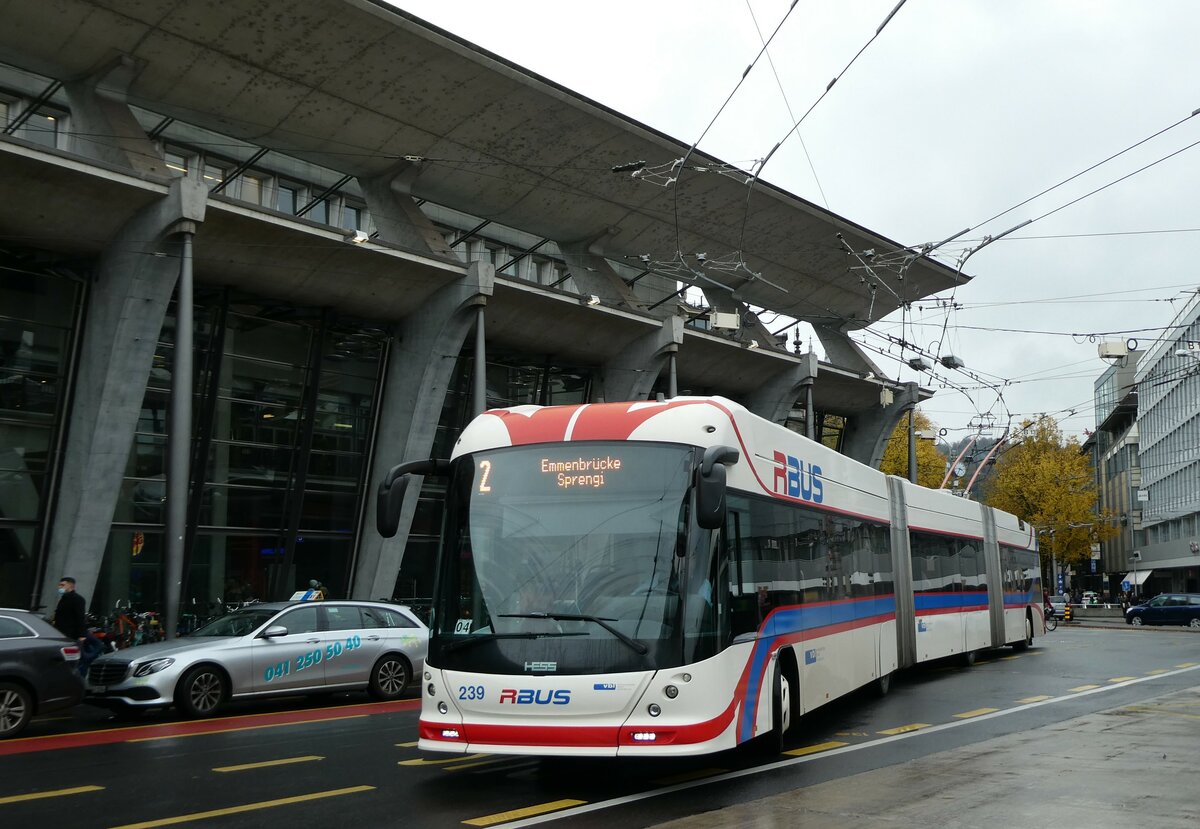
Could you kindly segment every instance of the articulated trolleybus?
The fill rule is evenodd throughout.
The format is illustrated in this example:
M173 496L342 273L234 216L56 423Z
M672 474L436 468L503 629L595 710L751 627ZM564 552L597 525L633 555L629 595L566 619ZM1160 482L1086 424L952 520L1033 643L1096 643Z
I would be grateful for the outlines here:
M955 656L970 664L977 651L1007 645L1025 649L1043 630L1039 563L1032 529L1011 515L883 474L757 416L727 399L686 397L662 401L500 409L481 414L465 428L450 460L406 463L390 471L379 491L379 530L394 535L410 475L449 472L446 515L436 572L429 653L422 682L419 748L428 751L611 756L684 755L721 751L756 739L773 751L799 716L865 685L885 694L894 671L929 660Z

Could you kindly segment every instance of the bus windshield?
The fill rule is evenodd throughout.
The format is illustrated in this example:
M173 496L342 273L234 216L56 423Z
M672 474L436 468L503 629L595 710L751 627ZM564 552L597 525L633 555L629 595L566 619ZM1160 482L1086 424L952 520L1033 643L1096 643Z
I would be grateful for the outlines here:
M583 442L515 447L477 453L458 460L449 492L448 517L434 617L435 650L441 651L440 667L489 665L499 672L533 661L554 662L559 671L645 667L680 649L679 629L685 584L689 486L694 460L692 448L679 445Z

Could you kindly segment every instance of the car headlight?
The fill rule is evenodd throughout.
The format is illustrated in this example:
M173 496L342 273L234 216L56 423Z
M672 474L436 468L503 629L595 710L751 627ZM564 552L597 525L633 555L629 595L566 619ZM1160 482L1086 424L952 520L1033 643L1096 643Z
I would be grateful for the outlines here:
M155 673L160 672L174 663L174 658L168 657L156 659L139 665L133 670L133 676L138 677L146 676Z

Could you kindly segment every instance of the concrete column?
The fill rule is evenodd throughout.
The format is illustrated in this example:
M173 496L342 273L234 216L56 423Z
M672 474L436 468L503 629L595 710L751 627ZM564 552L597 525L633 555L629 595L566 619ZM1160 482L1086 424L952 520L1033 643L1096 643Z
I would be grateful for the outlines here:
M616 272L604 257L602 251L602 241L607 235L595 239L559 243L559 249L581 294L598 296L608 304L646 311L647 306ZM674 305L668 304L649 312L661 318L676 314Z
M903 384L902 390L896 394L891 404L860 413L848 419L843 438L843 453L857 461L879 469L889 438L904 415L919 403L919 387L916 382Z
M61 478L62 483L50 528L50 542L41 601L52 608L57 579L65 574L75 576L79 591L90 599L94 590L164 317L179 275L181 244L173 235L183 222L203 222L207 189L189 179L174 179L167 197L137 213L121 230L102 257L89 301Z
M814 330L826 353L827 362L839 368L873 375L880 378L885 376L882 372L854 341L850 340L846 333L825 326L813 325Z
M601 386L597 391L597 396L608 402L636 401L647 399L657 379L673 354L677 353L683 339L683 318L673 316L663 320L661 328L657 331L640 337L606 362L603 368Z
M798 356L799 362L791 365L771 378L746 399L745 404L750 411L775 423L781 424L785 423L797 400L803 392L805 385L811 386L818 372L818 361L814 352Z
M378 230L380 240L440 260L462 264L436 227L421 211L409 193L410 182L420 168L408 161L402 161L383 174L373 177L360 177L358 181L372 218Z
M494 291L494 265L472 262L463 278L441 289L401 324L402 336L394 348L388 365L367 492L368 504L351 595L361 599L391 596L400 567L421 488L420 480L409 485L396 536L387 540L376 534L375 491L382 473L401 462L429 459L451 376L464 343L477 324L478 306L485 304Z
M168 171L158 151L130 110L126 100L126 90L140 68L133 59L122 55L104 64L85 79L64 83L71 111L70 150L79 155L138 172L166 176Z

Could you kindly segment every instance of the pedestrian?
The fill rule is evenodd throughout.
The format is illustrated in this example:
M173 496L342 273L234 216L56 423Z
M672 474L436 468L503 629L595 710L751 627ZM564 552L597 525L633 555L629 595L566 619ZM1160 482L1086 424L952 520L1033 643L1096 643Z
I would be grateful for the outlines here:
M314 593L309 600L317 601L327 599L328 595L328 590L319 580L313 579L309 583L310 590Z
M77 641L81 651L78 669L80 675L86 677L89 665L103 650L103 644L88 631L86 615L86 599L76 591L76 579L65 575L58 583L58 591L60 598L55 610L53 621L56 628L66 636Z

